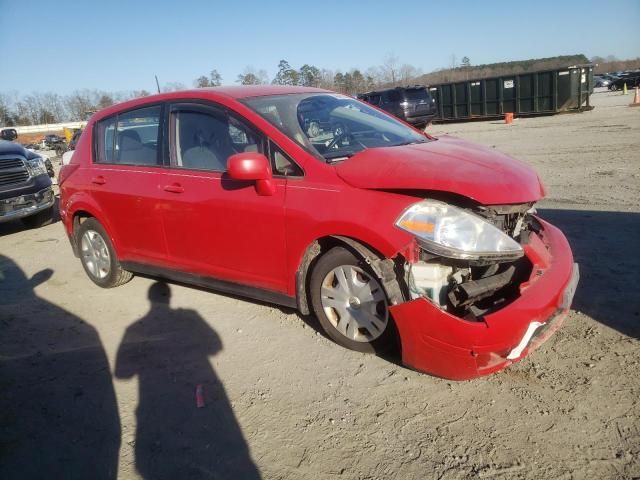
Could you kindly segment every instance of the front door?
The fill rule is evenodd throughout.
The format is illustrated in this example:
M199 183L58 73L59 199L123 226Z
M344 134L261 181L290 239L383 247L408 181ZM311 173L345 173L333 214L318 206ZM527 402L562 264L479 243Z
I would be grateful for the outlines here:
M271 196L258 196L252 182L242 182L230 179L226 173L227 160L230 155L242 152L264 152L266 141L261 135L238 117L212 105L196 103L182 103L171 105L167 124L170 149L171 167L165 175L162 188L164 198L162 214L168 251L168 260L174 267L184 271L279 292L286 293L285 270L286 256L284 210L286 179L273 179L276 185L275 194Z

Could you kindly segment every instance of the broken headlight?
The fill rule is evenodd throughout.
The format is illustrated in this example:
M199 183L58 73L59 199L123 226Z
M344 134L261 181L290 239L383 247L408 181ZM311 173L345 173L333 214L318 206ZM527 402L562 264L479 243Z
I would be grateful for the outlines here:
M396 222L396 226L416 236L422 248L427 251L437 255L456 259L473 260L487 259L502 260L516 259L523 255L522 247L512 238L481 217L460 208L435 200L424 200L409 207Z

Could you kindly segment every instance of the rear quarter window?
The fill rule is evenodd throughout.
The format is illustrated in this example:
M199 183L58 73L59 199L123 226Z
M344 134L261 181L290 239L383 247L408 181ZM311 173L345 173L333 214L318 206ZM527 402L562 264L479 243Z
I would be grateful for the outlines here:
M426 89L407 89L405 92L405 96L406 100L411 101L418 101L423 100L428 101L431 99L431 95L429 93Z
M160 161L158 153L158 148L160 133L161 105L146 107L125 112L98 122L96 130L96 163L103 163L133 165L158 165Z
M387 102L400 102L402 99L400 92L396 90L391 90L393 91L385 92L383 95L384 100Z

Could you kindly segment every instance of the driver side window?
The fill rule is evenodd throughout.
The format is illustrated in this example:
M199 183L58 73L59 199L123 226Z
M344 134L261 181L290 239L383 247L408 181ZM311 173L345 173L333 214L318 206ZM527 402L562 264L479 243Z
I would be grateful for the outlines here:
M232 155L243 152L263 152L262 139L250 129L237 119L228 115L221 111L200 109L185 109L172 112L170 125L175 153L173 163L175 167L189 169L222 172L227 171L227 160Z

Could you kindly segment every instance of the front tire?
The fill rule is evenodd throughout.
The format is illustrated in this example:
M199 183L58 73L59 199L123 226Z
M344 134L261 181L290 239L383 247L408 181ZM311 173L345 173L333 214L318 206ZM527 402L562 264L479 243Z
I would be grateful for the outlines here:
M130 281L133 276L131 272L124 270L121 266L109 237L102 225L94 218L88 218L81 224L75 236L77 244L77 249L80 254L81 263L86 273L95 284L103 288L111 288L119 286Z
M310 296L314 312L327 335L338 344L355 351L371 353L383 353L393 347L395 339L391 316L388 311L388 299L380 283L368 266L350 251L342 247L334 247L319 259L312 272L310 284Z

